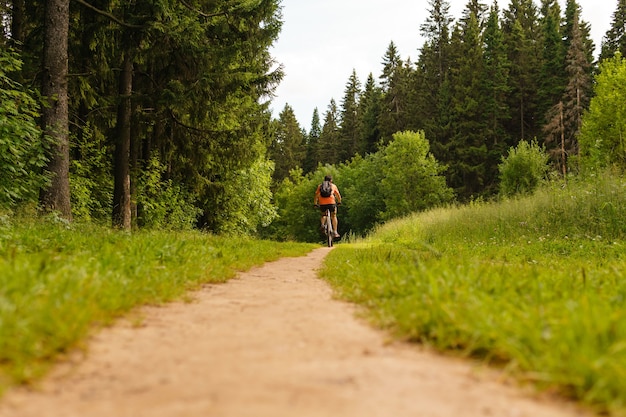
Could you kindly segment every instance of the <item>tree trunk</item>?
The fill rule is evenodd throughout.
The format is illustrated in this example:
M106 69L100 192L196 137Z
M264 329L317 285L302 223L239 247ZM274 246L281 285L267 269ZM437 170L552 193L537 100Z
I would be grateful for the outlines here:
M11 18L11 32L12 46L21 49L21 44L25 38L25 16L24 18L25 10L25 0L13 0Z
M52 176L50 185L41 191L40 200L43 211L58 211L63 218L71 220L70 188L69 183L69 137L67 80L68 68L68 38L69 16L69 0L47 0L45 11L45 29L42 77L42 93L48 102L43 110L42 121L44 133L52 138L52 143L48 168Z
M131 203L130 180L130 154L131 132L131 117L132 111L131 104L131 100L133 73L133 64L130 52L126 51L122 71L120 75L119 86L119 93L120 101L118 109L115 144L114 167L114 196L112 218L112 222L113 226L126 230L131 230Z

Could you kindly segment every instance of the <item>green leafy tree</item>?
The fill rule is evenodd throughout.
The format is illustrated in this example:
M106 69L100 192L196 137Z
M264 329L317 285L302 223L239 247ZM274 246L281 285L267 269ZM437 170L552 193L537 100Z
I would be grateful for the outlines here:
M441 175L444 169L429 151L429 144L423 132L414 132L407 131L394 134L393 139L381 152L382 159L380 177L382 196L385 202L385 209L381 216L384 220L406 215L410 213L423 210L451 201L453 194L452 190L446 185L445 177Z
M272 194L270 189L274 164L264 158L260 158L251 166L229 173L225 181L225 191L221 203L223 208L216 231L229 234L250 235L257 234L261 228L266 227L277 217L277 210L272 201Z
M341 191L344 202L341 207L341 216L340 229L351 231L356 234L365 234L381 221L385 208L385 194L382 189L381 182L383 175L383 161L381 152L368 154L364 157L357 156L341 169Z
M520 194L526 194L531 193L540 185L541 181L545 179L548 168L547 164L549 157L543 148L538 145L536 141L529 142L525 141L520 141L516 147L511 147L507 157L503 159L499 167L500 175L500 194L508 197Z
M600 64L600 71L596 78L594 97L591 100L589 110L583 117L579 140L581 159L584 166L590 168L615 164L621 167L626 166L626 61L618 52L614 58L608 58Z

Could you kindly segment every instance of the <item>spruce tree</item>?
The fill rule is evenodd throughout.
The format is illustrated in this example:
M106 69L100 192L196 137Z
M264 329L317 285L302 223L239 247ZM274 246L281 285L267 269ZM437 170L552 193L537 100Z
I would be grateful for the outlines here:
M286 104L275 124L275 136L274 141L270 149L270 156L275 164L275 169L273 177L277 183L288 177L291 170L302 167L306 154L306 148L305 137L298 123L292 107Z
M449 11L450 3L444 0L429 0L429 15L425 21L420 27L420 34L425 40L420 52L414 73L411 77L415 117L413 124L415 128L424 130L426 136L430 142L432 151L436 158L441 161L445 161L449 158L444 149L449 140L450 114L449 74L450 64L450 32L453 19Z
M383 69L380 79L383 93L381 111L379 117L379 125L383 142L387 143L395 132L403 130L405 123L407 100L405 87L407 78L406 77L407 72L401 59L393 42L391 42L383 59Z
M498 4L496 0L491 8L483 36L484 44L484 67L485 73L484 80L485 84L484 89L487 94L484 111L487 122L487 139L491 146L496 147L503 143L507 150L510 146L505 124L510 118L510 111L507 99L511 89L509 85L509 77L511 65L508 59L506 47L504 43L504 36L500 24Z
M311 172L313 172L321 161L319 157L319 140L321 133L321 125L318 108L316 107L313 112L310 130L306 137L306 156L303 165L303 170L305 174Z
M539 76L539 80L538 115L542 121L546 121L546 112L561 99L564 91L566 82L565 69L565 57L566 51L564 47L563 37L561 33L561 11L557 0L542 0L541 13L541 46L542 50L541 59L541 68Z
M498 175L498 167L502 156L511 145L511 139L506 128L511 116L508 99L511 89L509 81L511 67L504 42L504 37L500 25L498 2L494 2L490 10L483 35L484 49L483 59L484 63L484 105L483 112L486 125L485 138L488 150L488 155L486 175L490 184Z
M565 18L564 25L562 29L562 33L564 41L564 50L569 51L573 37L574 25L577 24L579 28L584 50L589 63L593 64L594 60L594 55L595 45L591 36L591 29L589 23L582 20L583 13L581 7L576 0L566 0ZM589 70L591 76L593 72L593 65L592 64Z
M601 46L600 61L608 58L612 58L619 51L623 57L626 56L626 0L618 0L616 9L612 17L612 23L610 28L606 33Z
M319 154L320 162L324 165L333 165L340 162L339 156L340 142L339 112L335 100L331 99L326 114L325 112L324 121L319 141Z
M588 56L584 40L584 34L579 24L578 13L575 12L567 56L567 65L566 69L568 81L562 100L554 106L549 114L548 122L544 128L547 148L557 163L560 172L565 176L569 170L568 163L568 157L578 155L578 137L582 124L583 113L588 107L592 91L592 85L590 73L591 63Z
M511 118L508 130L514 141L529 139L537 136L539 125L537 121L537 82L540 65L538 43L539 35L537 9L532 0L511 0L509 7L505 10L502 25L511 66L510 79L511 92L509 96L511 112Z
M49 161L47 168L52 175L50 184L41 190L41 205L44 210L57 212L68 221L72 219L70 195L69 169L70 159L68 81L69 0L46 0L45 5L44 47L42 65L42 93L47 101L43 111L42 120L43 130L45 134L52 138Z
M359 104L360 112L361 141L359 148L359 154L364 155L375 153L378 149L381 138L380 128L378 124L381 108L382 92L380 87L376 85L373 74L370 73L364 87Z
M345 87L344 96L341 105L341 120L340 133L339 160L342 162L349 160L358 153L360 145L360 137L362 130L360 124L361 119L359 105L361 90L361 85L354 68Z
M490 181L487 175L488 150L486 141L487 127L486 119L483 114L486 102L486 95L484 89L484 75L483 44L479 18L480 9L473 7L477 5L473 1L468 4L462 22L458 24L453 33L451 45L454 59L451 71L453 130L453 135L447 148L451 158L449 173L449 183L462 199L478 195Z

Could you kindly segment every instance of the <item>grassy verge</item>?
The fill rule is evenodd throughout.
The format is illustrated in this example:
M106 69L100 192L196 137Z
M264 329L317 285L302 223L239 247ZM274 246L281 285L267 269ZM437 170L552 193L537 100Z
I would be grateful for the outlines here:
M623 181L610 179L544 191L526 199L437 210L385 225L369 237L351 245L342 245L330 254L322 274L344 298L367 306L375 322L400 337L434 346L438 349L475 357L503 366L518 378L533 382L540 388L555 390L600 410L623 416L626 409L626 275L624 236L626 232L626 186Z
M224 238L196 232L140 232L132 235L91 225L74 225L69 227L53 222L11 224L5 217L4 222L0 221L0 390L16 383L28 382L42 375L58 355L77 345L95 325L106 324L138 305L157 304L183 297L186 292L208 282L222 282L234 276L237 272L282 256L300 256L311 250L312 245L263 241L241 238Z

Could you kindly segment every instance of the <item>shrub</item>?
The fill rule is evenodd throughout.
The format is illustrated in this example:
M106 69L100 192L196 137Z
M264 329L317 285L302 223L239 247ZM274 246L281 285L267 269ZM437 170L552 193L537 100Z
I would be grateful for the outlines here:
M507 156L499 166L500 180L500 194L506 196L512 196L518 194L528 194L534 191L547 174L549 157L543 148L538 146L536 139L529 143L523 140L515 147L511 147Z
M10 78L9 73L20 70L22 64L15 54L9 51L0 53L0 208L12 208L20 203L37 201L39 189L46 183L47 179L42 170L47 161L45 155L46 141L37 125L38 107L33 92L28 90Z

